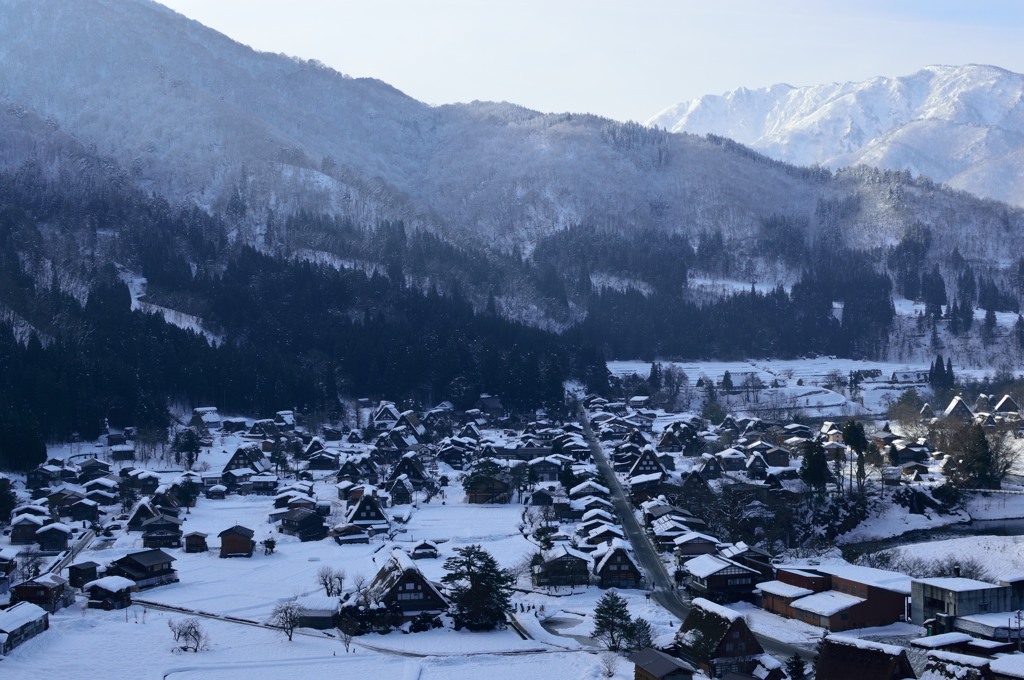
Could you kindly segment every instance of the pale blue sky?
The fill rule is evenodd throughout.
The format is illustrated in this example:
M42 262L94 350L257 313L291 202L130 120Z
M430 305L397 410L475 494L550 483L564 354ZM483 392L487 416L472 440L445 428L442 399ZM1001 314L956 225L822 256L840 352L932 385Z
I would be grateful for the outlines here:
M785 82L795 86L907 74L929 64L983 63L1024 73L1024 3L1013 0L849 0L845 2L781 0L712 0L707 2L658 0L226 0L166 0L162 3L256 49L319 60L348 75L380 78L421 101L436 104L475 100L505 100L543 111L591 112L621 120L644 120L667 106L705 94Z

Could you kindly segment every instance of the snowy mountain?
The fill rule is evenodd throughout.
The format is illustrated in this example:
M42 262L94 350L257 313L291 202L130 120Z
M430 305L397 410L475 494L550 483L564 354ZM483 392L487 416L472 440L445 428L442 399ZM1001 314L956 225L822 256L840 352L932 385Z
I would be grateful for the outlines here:
M575 224L622 231L646 228L685 234L694 242L704 232L720 232L737 250L747 248L760 234L762 220L771 215L789 216L807 227L807 242L814 243L825 221L856 248L898 243L910 223L921 221L971 259L1016 256L971 236L1009 220L1016 230L1019 217L924 188L891 189L898 176L881 180L856 173L833 178L826 173L788 167L719 140L669 134L587 115L538 113L505 102L429 107L376 80L349 78L320 64L252 50L148 0L0 0L0 102L14 119L43 121L51 142L58 131L122 165L136 185L177 202L194 202L218 214L230 214L242 234L261 239L270 214L289 215L299 209L339 215L365 226L396 218L462 243L528 254L541 238ZM0 161L13 168L23 160L34 134L20 124L0 129Z
M864 164L886 169L906 170L969 192L1024 206L1024 76L991 66L969 65L965 66L932 66L905 77L799 87L782 84L755 90L741 88L722 95L709 95L668 108L651 118L647 124L678 132L723 135L783 161L800 165L818 164L832 168Z

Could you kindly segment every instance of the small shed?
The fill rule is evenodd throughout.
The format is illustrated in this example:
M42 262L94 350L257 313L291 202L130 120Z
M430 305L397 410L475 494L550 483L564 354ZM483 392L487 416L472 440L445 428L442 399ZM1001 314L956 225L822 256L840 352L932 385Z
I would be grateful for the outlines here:
M73 588L83 588L87 582L97 580L97 572L99 565L91 561L87 561L68 566L68 583Z
M85 584L84 589L89 595L88 608L108 610L123 609L131 605L131 592L137 588L135 582L130 579L120 576L107 576Z
M204 533L196 531L184 535L184 549L186 553L196 553L209 551L206 539L208 535Z
M251 557L256 543L253 539L254 531L241 525L236 525L219 533L219 538L221 539L220 558L234 557Z
M439 553L438 547L433 541L425 540L415 546L409 555L414 559L437 558Z

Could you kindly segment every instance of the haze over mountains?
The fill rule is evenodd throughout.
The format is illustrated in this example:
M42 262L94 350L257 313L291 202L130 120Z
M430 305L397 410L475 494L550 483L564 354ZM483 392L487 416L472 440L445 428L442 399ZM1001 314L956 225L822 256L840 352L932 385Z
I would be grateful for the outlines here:
M1024 76L992 66L968 65L964 66L930 66L906 77L878 77L858 83L835 83L798 87L781 84L753 90L742 88L720 95L709 95L668 108L649 119L648 124L673 131L727 136L777 159L799 165L819 164L833 169L861 164L892 170L906 170L972 193L1024 206Z

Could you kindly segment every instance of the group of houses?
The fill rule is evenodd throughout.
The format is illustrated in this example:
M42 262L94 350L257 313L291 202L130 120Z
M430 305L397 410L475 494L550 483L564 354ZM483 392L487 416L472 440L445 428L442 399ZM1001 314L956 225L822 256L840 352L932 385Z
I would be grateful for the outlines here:
M1019 653L1016 639L1000 641L974 637L966 633L946 633L911 639L908 647L872 641L829 631L819 643L813 659L806 661L816 677L831 680L904 680L919 678L938 679L961 678L968 680L1019 680L1024 677L1024 655ZM739 611L696 597L670 646L642 649L630 657L635 669L634 677L643 680L689 680L702 677L740 679L784 680L788 677L780 660L767 654ZM964 584L967 593L978 585Z

